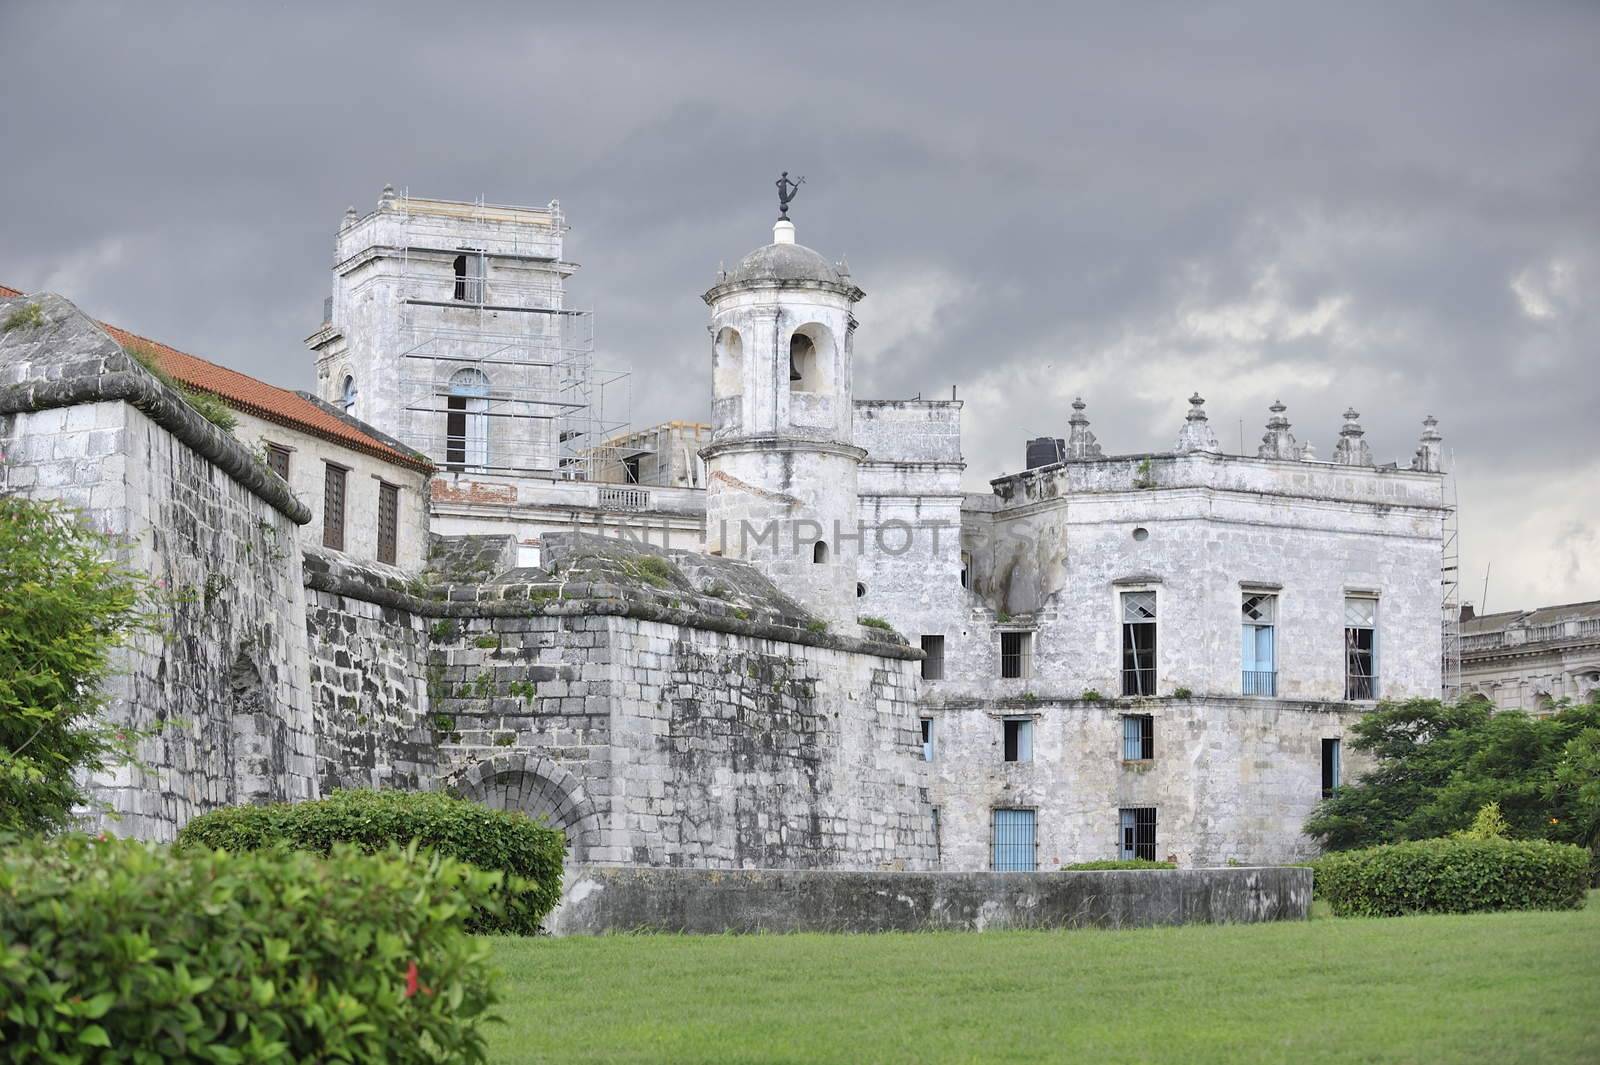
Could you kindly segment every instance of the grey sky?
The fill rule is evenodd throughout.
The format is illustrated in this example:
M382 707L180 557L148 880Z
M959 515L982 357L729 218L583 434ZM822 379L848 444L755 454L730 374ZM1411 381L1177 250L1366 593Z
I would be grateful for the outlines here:
M1281 395L1298 434L1329 456L1345 406L1356 406L1379 460L1408 460L1425 414L1434 412L1459 465L1468 599L1492 559L1490 609L1600 597L1600 397L1595 350L1600 254L1599 6L1591 4L1226 6L1125 5L1122 14L1063 5L485 5L96 5L5 0L0 6L1 283L60 292L98 316L289 387L310 387L312 362L301 341L320 319L335 229L346 203L369 210L386 180L419 195L518 203L560 199L570 218L575 301L595 309L602 362L633 371L633 421L706 416L709 386L702 292L717 268L769 239L778 169L807 175L794 211L800 241L848 262L868 296L858 312L857 395L962 394L970 486L1020 465L1027 436L1064 433L1070 399L1080 392L1108 453L1171 447L1190 391L1202 392L1225 449L1254 451L1272 400Z

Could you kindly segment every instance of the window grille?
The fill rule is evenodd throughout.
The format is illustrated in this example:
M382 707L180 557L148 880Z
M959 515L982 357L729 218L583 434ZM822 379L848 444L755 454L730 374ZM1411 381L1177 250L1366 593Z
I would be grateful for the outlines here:
M1156 808L1124 808L1120 812L1121 843L1119 853L1122 860L1142 859L1154 861L1156 857Z
M1031 675L1031 648L1032 632L1001 632L1001 679L1017 679L1026 678Z
M924 761L932 761L934 757L934 743L933 718L920 718L922 756Z
M289 477L290 449L274 444L268 443L266 453L266 459L268 467L281 478L287 481Z
M992 813L992 868L996 871L1035 871L1037 867L1036 848L1036 815L1033 809L995 809Z
M1032 718L1008 718L1003 721L1003 757L1006 762L1028 762L1032 761L1033 722Z
M380 481L379 492L377 543L377 560L391 565L396 564L397 554L398 510L399 487Z
M945 637L941 635L922 635L921 646L925 654L922 664L922 679L935 680L944 678L944 655Z
M325 482L323 506L324 517L323 546L342 551L344 547L346 485L348 471L342 467L325 463Z
M1122 592L1123 668L1122 694L1126 696L1150 696L1156 694L1156 594L1153 590Z
M1246 594L1242 604L1242 694L1249 696L1276 697L1275 621L1277 596L1269 594Z
M1129 761L1145 761L1153 759L1153 715L1124 715L1122 719L1123 725L1123 759Z
M1377 683L1376 668L1376 620L1377 600L1368 598L1346 598L1345 606L1346 700L1371 700L1376 698Z
M1336 789L1341 786L1341 775L1342 771L1341 760L1341 740L1337 738L1324 738L1322 742L1322 763L1321 767L1322 785L1321 793L1323 798L1331 796Z

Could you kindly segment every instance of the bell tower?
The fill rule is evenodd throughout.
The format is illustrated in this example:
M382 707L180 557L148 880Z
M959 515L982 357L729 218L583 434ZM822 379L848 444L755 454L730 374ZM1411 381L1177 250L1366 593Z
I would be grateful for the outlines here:
M773 227L773 242L750 253L703 295L710 309L714 397L712 442L700 452L707 464L707 537L709 550L750 562L839 633L854 631L856 562L862 544L857 516L857 468L867 453L852 444L852 374L853 306L864 296L844 267L831 264L819 253L797 243L784 192L786 177L779 185L783 214Z

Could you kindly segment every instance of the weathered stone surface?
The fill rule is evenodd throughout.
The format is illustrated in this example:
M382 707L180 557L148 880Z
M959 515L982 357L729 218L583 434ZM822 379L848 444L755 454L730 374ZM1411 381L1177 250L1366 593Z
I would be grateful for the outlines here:
M773 932L866 932L1094 927L1119 928L1196 923L1246 923L1307 918L1313 881L1310 869L1287 867L1039 873L778 871L727 872L703 870L579 867L568 871L561 904L547 924L556 935L585 935L635 931L702 934Z

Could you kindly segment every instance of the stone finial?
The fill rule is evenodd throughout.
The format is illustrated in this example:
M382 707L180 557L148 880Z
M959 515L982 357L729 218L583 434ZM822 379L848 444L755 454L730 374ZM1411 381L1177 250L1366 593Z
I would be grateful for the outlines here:
M1423 420L1424 430L1420 439L1420 443L1410 465L1410 469L1426 472L1442 472L1442 436L1437 430L1438 420L1430 414Z
M841 276L847 278L851 276L850 268L847 261L847 257L842 256L836 265L836 268Z
M396 199L396 193L392 184L386 183L381 194L379 204L379 209L388 209L393 207Z
M1345 422L1340 431L1340 438L1335 447L1332 460L1335 464L1355 466L1375 466L1369 446L1364 440L1364 431L1358 423L1359 413L1351 407L1343 414Z
M1102 450L1095 437L1089 428L1090 421L1083 412L1086 408L1086 403L1078 396L1071 405L1074 412L1069 419L1069 435L1064 448L1066 460L1096 459L1102 457Z
M1189 399L1190 409L1186 416L1185 424L1180 431L1175 451L1180 454L1199 452L1220 453L1220 447L1203 408L1205 400L1196 392Z
M1268 408L1272 412L1266 424L1266 432L1258 449L1258 457L1291 460L1301 459L1301 448L1290 430L1291 424L1284 416L1287 407L1278 400Z
M1313 462L1317 461L1314 445L1308 440L1300 444L1300 461Z
M348 228L356 223L358 216L356 209L353 205L349 205L344 213L341 229Z

